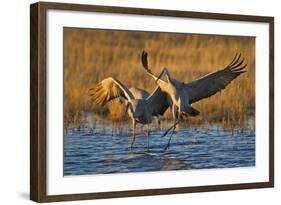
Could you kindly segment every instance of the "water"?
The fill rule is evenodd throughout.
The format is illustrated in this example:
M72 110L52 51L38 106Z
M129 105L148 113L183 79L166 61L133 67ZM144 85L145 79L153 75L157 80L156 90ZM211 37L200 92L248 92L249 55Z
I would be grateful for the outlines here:
M93 130L85 129L74 129L66 134L64 138L64 175L87 175L96 174L119 173L157 171L220 168L248 167L255 166L255 135L254 131L249 129L237 130L227 130L217 127L194 129L179 129L174 135L171 141L170 148L164 152L164 149L169 139L169 135L162 138L160 137L165 131L155 129L150 133L149 140L149 151L147 148L147 137L144 132L137 133L136 139L132 152L130 149L131 137L125 132L113 133L114 129L107 127L106 128Z

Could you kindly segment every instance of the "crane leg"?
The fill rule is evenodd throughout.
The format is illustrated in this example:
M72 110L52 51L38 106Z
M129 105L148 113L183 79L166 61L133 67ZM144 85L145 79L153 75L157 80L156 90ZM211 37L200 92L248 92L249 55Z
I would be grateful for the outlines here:
M157 118L158 125L158 129L161 129L161 122L159 118Z
M179 115L177 117L176 110L176 106L174 105L173 104L172 111L174 122L174 123L171 127L167 129L163 135L160 137L162 137L166 136L171 129L175 129L176 126L179 122L179 118L180 120Z
M166 151L170 146L170 142L176 128L176 124L173 128L171 133L167 144L164 150Z
M131 144L130 149L132 152L133 145L135 141L135 135L136 123L134 119L133 122L133 134L132 138L133 136Z
M147 150L149 150L149 137L150 133L149 129L149 125L147 125Z
M178 113L176 113L176 107L174 104L173 109L173 117L175 121L174 125L169 129L172 129L172 131L169 138L168 142L164 150L166 151L169 147L170 146L170 142L174 133L175 129L176 129L176 125L179 123L180 117L181 112L179 108L178 111L177 109Z
M179 120L177 120L172 126L165 131L165 133L160 137L165 137L169 132L171 129L175 129L177 124L179 123Z

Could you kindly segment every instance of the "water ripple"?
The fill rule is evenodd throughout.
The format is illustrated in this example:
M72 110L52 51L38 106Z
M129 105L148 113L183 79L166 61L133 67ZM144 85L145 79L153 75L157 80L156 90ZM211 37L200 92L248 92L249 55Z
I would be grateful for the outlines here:
M136 172L178 170L200 169L213 168L226 168L255 166L255 135L253 130L243 130L243 132L237 132L233 134L229 131L217 128L206 128L202 129L183 129L176 132L171 141L170 149L163 151L169 137L160 138L164 131L152 131L149 137L149 151L147 148L147 136L142 133L138 133L133 151L130 151L129 147L131 139L127 133L113 135L111 129L109 133L94 132L89 132L85 130L74 131L67 134L64 138L64 175L81 175L98 174L119 173Z

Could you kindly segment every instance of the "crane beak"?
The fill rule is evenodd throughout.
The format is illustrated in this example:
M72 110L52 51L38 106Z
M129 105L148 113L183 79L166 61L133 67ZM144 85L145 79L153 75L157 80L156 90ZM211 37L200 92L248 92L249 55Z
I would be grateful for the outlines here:
M162 70L162 71L156 80L157 83L158 81L162 76L164 72L164 70Z

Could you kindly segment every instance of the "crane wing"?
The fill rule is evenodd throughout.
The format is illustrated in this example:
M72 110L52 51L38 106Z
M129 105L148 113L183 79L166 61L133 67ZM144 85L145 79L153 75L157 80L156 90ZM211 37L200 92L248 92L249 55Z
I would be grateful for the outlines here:
M123 97L130 101L131 99L135 99L134 98L132 94L127 87L123 85L120 81L111 77L110 77L103 80L94 87L89 89L90 93L90 95L96 105L103 106L108 102L114 99L119 97Z
M149 94L146 90L136 87L132 87L129 89L132 94L134 97L134 99L145 99L150 96L149 95Z
M184 84L184 90L185 94L189 97L189 103L191 104L200 100L211 96L215 94L223 89L233 80L241 74L245 72L247 72L243 69L248 65L243 65L244 61L244 59L240 60L241 56L241 54L237 55L237 53L234 58L230 64L223 69L213 73L207 75L199 79L186 84Z
M143 50L142 53L141 58L141 62L144 69L147 73L149 75L156 81L156 80L165 82L160 78L159 80L158 78L152 71L148 66L148 53Z
M149 108L152 112L153 117L154 116L163 115L167 109L171 106L171 102L169 98L166 93L162 92L159 86L157 86L157 87L152 93L146 100L148 104Z

